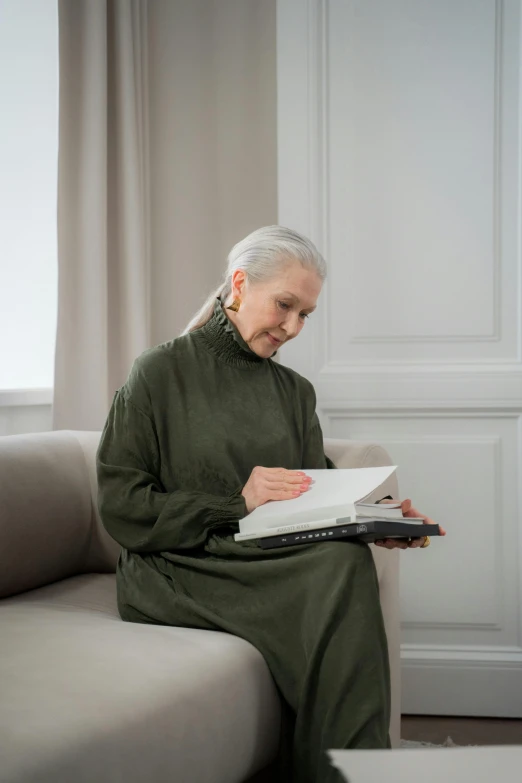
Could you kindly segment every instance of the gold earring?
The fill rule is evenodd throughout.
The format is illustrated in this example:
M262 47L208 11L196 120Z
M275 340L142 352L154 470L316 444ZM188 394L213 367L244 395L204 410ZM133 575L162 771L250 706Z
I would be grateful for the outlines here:
M231 310L237 313L240 307L241 300L237 297L236 297L231 305L226 308Z

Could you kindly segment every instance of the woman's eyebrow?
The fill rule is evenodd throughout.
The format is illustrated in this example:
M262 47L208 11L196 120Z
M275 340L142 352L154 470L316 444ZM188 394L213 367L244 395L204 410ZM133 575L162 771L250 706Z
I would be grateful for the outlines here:
M283 296L287 296L298 302L300 301L298 297L294 294L288 291L285 291L280 294ZM306 308L306 309L315 310L317 306L314 306L310 308Z

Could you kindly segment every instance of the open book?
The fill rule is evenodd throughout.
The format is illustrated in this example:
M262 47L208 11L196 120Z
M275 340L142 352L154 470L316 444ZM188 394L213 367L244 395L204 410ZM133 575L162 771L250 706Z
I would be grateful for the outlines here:
M373 520L394 519L413 524L422 524L423 520L414 518L403 519L400 505L378 505L363 503L396 469L396 465L383 467L327 470L323 469L305 470L312 480L311 488L298 497L280 501L270 501L256 508L239 522L240 530L233 538L237 541L262 538L294 532L330 527L340 524L354 523L363 518L368 521Z

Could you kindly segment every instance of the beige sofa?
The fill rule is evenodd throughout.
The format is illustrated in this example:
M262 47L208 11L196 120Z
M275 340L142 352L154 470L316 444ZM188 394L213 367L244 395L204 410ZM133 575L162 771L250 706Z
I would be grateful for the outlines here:
M281 713L276 689L262 655L248 642L225 633L122 622L117 613L114 573L119 547L103 530L96 509L95 455L100 433L62 431L0 437L0 661L0 782L5 783L165 783L225 783L270 780L270 766L277 749ZM372 547L378 571L391 660L393 709L391 731L394 746L399 742L399 646L398 553ZM340 468L389 464L389 457L380 446L337 440L325 440L325 450ZM395 478L380 493L396 496Z

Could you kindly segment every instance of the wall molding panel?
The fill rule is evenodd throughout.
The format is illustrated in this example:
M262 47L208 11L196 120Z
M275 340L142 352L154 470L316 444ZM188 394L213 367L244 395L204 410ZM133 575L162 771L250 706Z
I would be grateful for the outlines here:
M449 529L447 538L433 543L426 557L401 557L403 712L522 717L522 141L522 0L390 3L385 0L278 0L278 175L279 221L311 237L328 261L328 275L315 312L298 339L281 349L281 360L311 380L317 392L318 413L326 436L379 441L397 462L400 491Z

